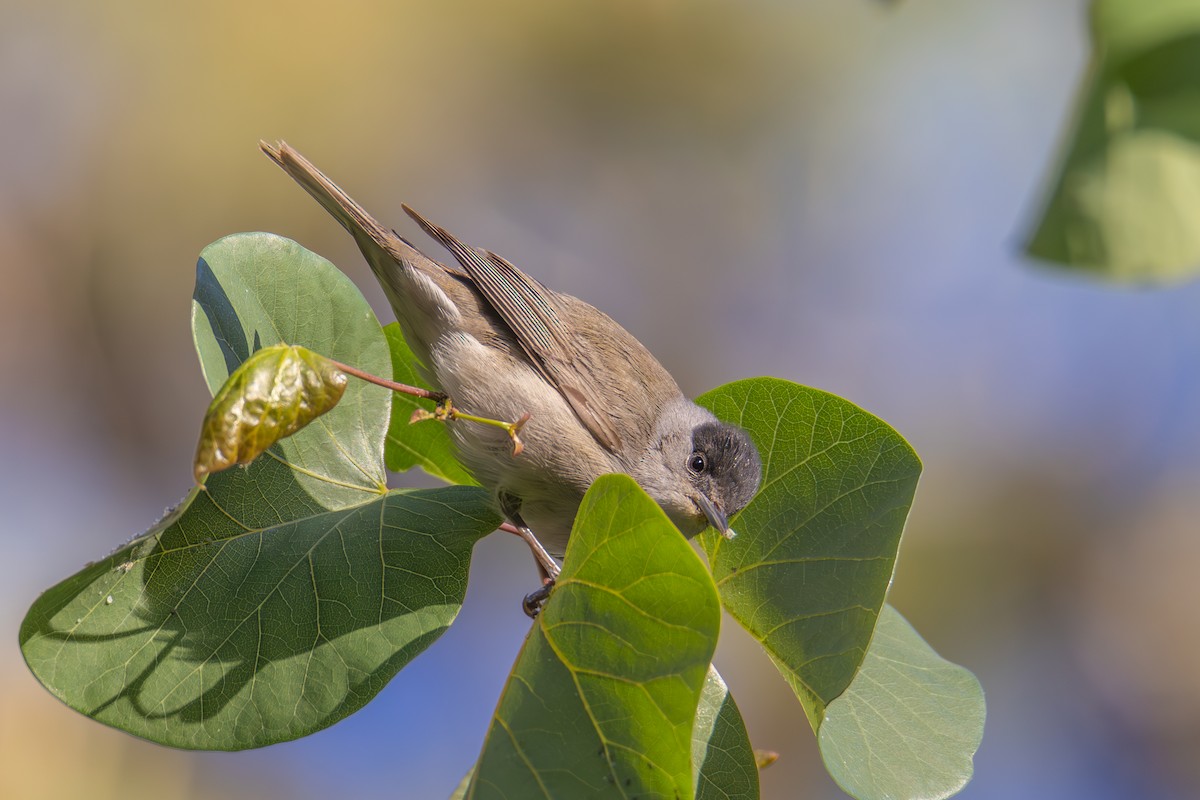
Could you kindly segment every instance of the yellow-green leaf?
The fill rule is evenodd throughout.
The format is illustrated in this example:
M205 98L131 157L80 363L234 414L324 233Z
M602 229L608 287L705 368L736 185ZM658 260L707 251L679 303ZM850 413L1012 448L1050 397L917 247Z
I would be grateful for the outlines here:
M718 633L721 612L713 583L699 557L658 506L626 475L600 477L586 494L575 523L558 584L523 647L498 705L467 798L572 798L693 797L697 779L692 770L693 725Z
M754 800L759 797L759 784L757 752L751 747L743 719L726 684L715 668L710 667L697 710L692 743L692 762L696 785L696 800Z
M387 375L390 362L387 343L377 319L357 287L329 261L285 238L263 232L227 236L204 248L197 264L192 319L193 338L207 386L214 395L241 363L265 345L281 342L299 345L375 375ZM292 470L294 487L309 499L330 510L364 502L385 491L387 478L382 456L392 391L357 379L349 384L340 403L315 423L276 444L270 451ZM275 492L268 506L284 501Z
M454 484L478 485L474 479L458 461L446 425L432 422L411 424L413 413L419 409L430 411L435 407L433 402L395 391L392 398L392 412L385 447L385 460L389 470L400 472L419 467L428 473ZM428 389L437 390L425 381L418 368L416 358L404 339L399 324L393 322L384 327L392 359L393 381Z
M206 475L240 464L248 464L275 443L295 433L335 406L344 394L348 378L330 360L303 347L292 345L275 345L260 349L244 361L231 375L215 396L205 415L194 464L194 477L199 484Z

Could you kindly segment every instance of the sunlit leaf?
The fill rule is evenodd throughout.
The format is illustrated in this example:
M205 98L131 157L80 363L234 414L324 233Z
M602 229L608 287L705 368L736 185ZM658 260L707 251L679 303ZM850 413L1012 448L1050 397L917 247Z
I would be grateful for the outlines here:
M712 533L701 537L726 610L760 641L801 700L815 730L827 705L847 688L863 660L891 579L899 542L920 472L920 462L905 440L882 421L850 403L828 393L767 377L730 383L698 398L723 419L744 426L762 452L764 473L761 491L733 523L740 535L730 541Z
M435 640L451 624L464 598L472 545L497 525L486 494L472 487L390 493L366 504L247 529L231 516L232 505L287 479L275 462L259 462L247 469L212 475L210 491L193 491L173 520L45 592L32 607L21 628L20 640L29 669L63 702L98 721L154 741L182 748L243 749L299 737L334 723L368 702L400 668Z
M846 792L862 800L883 800L887 798L946 798L962 789L973 775L973 756L982 738L986 706L980 684L972 673L939 657L896 610L885 605L863 667L845 693L829 704L819 731L819 744L827 769Z
M692 770L693 724L718 633L721 612L712 582L701 560L658 507L627 476L603 476L587 492L574 527L559 582L524 645L496 711L468 794L468 798L692 797L696 778Z
M34 676L66 704L102 722L161 743L187 748L240 749L295 738L330 725L368 702L401 667L435 640L454 619L464 596L472 545L499 522L486 492L473 486L383 494L383 442L391 404L387 391L354 380L338 406L246 467L209 476L206 491L195 490L159 526L47 591L36 601L21 626L20 642ZM204 250L197 273L194 333L203 371L214 390L265 341L297 343L378 374L388 374L389 357L382 331L360 293L331 264L286 240L262 233L225 238Z
M193 336L207 384L214 395L248 355L264 346L282 343L298 345L376 375L390 375L391 365L387 342L372 310L353 283L326 260L290 240L263 232L228 236L204 248L197 266L192 318ZM387 487L382 455L391 402L389 390L356 379L350 383L337 406L300 432L277 443L270 452L295 468L295 484L327 509L368 501Z
M760 378L722 386L699 399L721 418L744 426L763 452L764 476L761 492L734 522L741 535L730 541L711 533L702 538L724 606L765 648L806 709L828 767L843 787L861 800L903 797L947 797L967 782L982 728L983 703L977 680L966 670L941 660L893 610L880 614L893 571L897 549L920 471L919 460L901 436L883 422L846 401L823 392L774 379Z
M200 484L206 475L240 464L248 464L278 441L292 435L335 406L345 391L348 379L330 360L304 348L292 345L275 345L257 350L239 366L216 394L204 418L194 464L194 478Z
M388 429L385 456L388 469L399 472L418 467L430 474L455 484L477 484L457 460L446 424L438 421L410 422L414 411L419 409L432 410L435 403L401 393L393 393L391 422ZM437 390L423 379L416 367L416 358L404 339L398 323L391 323L384 328L391 354L394 380L412 386Z

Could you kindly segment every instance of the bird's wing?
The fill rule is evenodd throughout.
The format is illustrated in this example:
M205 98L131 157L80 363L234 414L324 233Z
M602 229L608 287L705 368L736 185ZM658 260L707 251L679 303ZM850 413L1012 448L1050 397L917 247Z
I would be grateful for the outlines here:
M649 404L647 398L614 397L604 391L612 382L591 354L583 352L578 336L559 314L557 296L504 259L488 251L474 249L404 204L405 211L431 236L451 252L492 307L512 329L522 349L539 371L566 399L581 421L604 447L615 454L621 447L622 441L614 422L614 411L631 403ZM620 334L629 335L618 327Z

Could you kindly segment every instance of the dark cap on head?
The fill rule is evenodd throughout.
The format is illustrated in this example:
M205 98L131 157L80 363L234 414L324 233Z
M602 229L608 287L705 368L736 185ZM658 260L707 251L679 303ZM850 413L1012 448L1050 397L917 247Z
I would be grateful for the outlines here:
M709 422L697 426L693 431L692 440L693 452L687 465L695 486L714 508L715 514L705 510L713 527L728 534L727 518L741 511L750 501L759 488L762 472L761 458L755 446L746 432L738 427L722 422Z

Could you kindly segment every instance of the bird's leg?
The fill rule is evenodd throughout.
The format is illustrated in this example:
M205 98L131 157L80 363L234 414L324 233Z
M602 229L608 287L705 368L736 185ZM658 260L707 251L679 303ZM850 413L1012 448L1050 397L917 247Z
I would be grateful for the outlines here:
M560 571L557 561L552 557L523 520L519 512L519 500L502 492L499 496L502 511L511 521L511 525L501 526L506 530L520 536L531 550L542 578L542 585L523 599L522 608L529 617L535 618L550 595Z
M514 531L526 542L534 556L542 581L541 586L523 598L522 609L531 618L536 618L553 590L560 568L531 530L521 519L519 515L514 515Z

